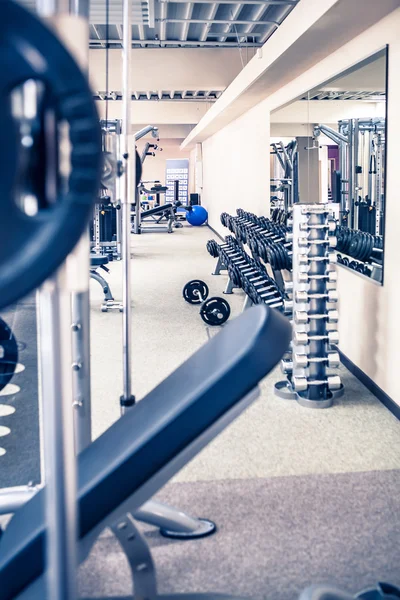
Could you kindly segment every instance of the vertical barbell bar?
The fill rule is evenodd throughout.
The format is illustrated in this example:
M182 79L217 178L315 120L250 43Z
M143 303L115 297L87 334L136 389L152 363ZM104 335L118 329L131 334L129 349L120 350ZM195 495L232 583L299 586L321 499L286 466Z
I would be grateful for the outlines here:
M135 145L131 141L130 133L131 127L131 48L132 44L131 19L131 0L123 0L123 42L122 65L122 119L121 142L122 162L123 166L121 180L122 233L121 237L123 272L123 393L120 399L122 414L135 403L135 399L132 393L131 370L131 340L132 324L131 301L131 285L130 240L131 226L130 217L131 197L136 191L136 158Z

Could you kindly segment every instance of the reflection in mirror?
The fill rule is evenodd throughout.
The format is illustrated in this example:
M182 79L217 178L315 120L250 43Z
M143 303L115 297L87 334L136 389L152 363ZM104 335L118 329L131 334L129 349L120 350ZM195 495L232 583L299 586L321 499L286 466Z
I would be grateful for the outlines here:
M383 282L383 244L385 213L386 79L387 48L329 81L311 90L292 103L271 113L271 205L288 211L295 202L327 202L338 223L338 263L380 283Z

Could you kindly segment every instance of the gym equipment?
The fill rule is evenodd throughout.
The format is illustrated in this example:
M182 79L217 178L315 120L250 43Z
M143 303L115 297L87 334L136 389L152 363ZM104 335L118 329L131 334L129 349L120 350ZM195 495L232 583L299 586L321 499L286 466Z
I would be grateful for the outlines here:
M132 226L132 233L139 233L152 232L150 233L162 232L173 233L173 227L176 223L175 207L170 203L166 203L147 210L141 210L140 215L140 227L136 229L136 216L137 214L135 206L134 220ZM143 225L143 221L153 221L153 226ZM164 221L166 221L166 225L162 225ZM150 190L143 189L147 192Z
M400 588L385 582L379 582L375 588L369 588L358 593L354 596L335 587L326 585L313 585L303 591L298 600L398 600L400 597Z
M346 119L338 121L338 132L325 125L319 124L314 127L314 138L323 134L333 140L339 149L339 169L338 194L340 203L339 224L376 235L383 235L385 157L386 147L386 118L374 118Z
M214 297L208 298L209 290L207 284L200 280L191 280L183 287L183 296L186 302L193 304L201 304L200 315L203 320L207 325L214 326L221 326L227 321L230 315L230 305L225 299L218 297Z
M337 369L340 364L339 353L335 350L339 340L337 327L338 311L332 308L331 303L336 303L338 299L336 288L337 277L333 266L335 254L331 249L336 243L336 231L335 222L330 219L327 207L321 204L296 204L293 208L293 276L291 282L286 282L285 289L290 299L285 303L286 312L293 311L293 323L292 346L281 362L281 367L288 380L278 382L275 386L275 392L279 397L296 400L302 406L313 408L326 408L332 405L334 398L340 396L345 392L339 376L331 374L327 369Z
M294 203L298 201L297 184L298 175L297 144L297 140L293 140L286 145L281 141L270 145L271 149L270 153L274 158L272 169L273 176L270 181L271 202L274 207L282 209L286 212L290 210Z
M249 405L258 395L256 386L275 366L287 347L290 337L290 324L282 315L262 305L248 311L233 321L218 335L214 336L190 358L83 451L77 457L79 474L77 495L79 519L78 560L84 561L103 528L110 527L126 553L134 579L134 588L139 597L155 598L154 567L144 539L135 526L130 515L152 496L178 471ZM45 553L48 542L46 538L45 489L40 491L16 513L0 539L0 600L40 598L50 600L45 591Z
M214 240L210 240L206 246L212 257L217 253L218 259L214 274L218 276L224 267L228 272L229 278L224 294L231 294L234 288L242 288L247 296L243 308L245 310L254 304L265 303L270 307L282 309L284 304L282 293L276 283L268 274L266 270L261 263L254 260L239 246L237 240L231 236L227 236L225 244L218 245Z
M97 114L91 91L84 76L70 55L52 32L29 12L10 0L2 2L2 17L0 21L0 56L2 64L7 64L7 68L3 70L0 97L0 128L2 132L0 159L3 174L0 180L0 195L2 199L2 217L0 221L0 279L1 283L0 308L5 307L34 289L61 264L64 258L75 246L89 217L101 172L101 140ZM28 80L42 81L45 85L47 104L56 116L58 122L65 122L68 126L72 169L68 177L67 192L59 187L56 198L44 198L36 213L28 216L17 205L15 198L16 181L21 178L17 158L22 140L18 141L18 128L12 113L10 91ZM39 152L48 157L54 150L44 145L44 139L33 134L31 152ZM39 190L43 183L43 173L38 172L33 183ZM26 53L26 34L29 30L30 55ZM46 167L47 160L43 159L42 170ZM36 57L35 61L29 59L33 52ZM36 189L30 191L35 195Z
M208 214L205 208L200 205L195 205L191 206L191 210L187 210L186 215L186 221L193 226L201 226L206 222L208 218Z
M7 385L14 375L18 360L18 346L12 330L2 318L0 318L0 391Z
M99 283L102 288L104 296L104 301L101 307L101 312L106 312L111 309L118 309L121 313L123 310L123 306L121 302L115 301L108 282L98 273L97 269L100 268L108 274L109 270L105 265L110 261L106 256L102 255L90 254L90 277Z

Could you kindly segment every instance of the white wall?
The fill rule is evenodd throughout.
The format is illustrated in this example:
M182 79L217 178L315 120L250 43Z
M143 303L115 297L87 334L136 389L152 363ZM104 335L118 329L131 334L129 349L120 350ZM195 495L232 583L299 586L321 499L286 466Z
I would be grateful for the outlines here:
M268 119L263 109L258 106L243 115L207 140L202 144L203 156L203 186L202 203L209 212L209 224L222 235L226 235L226 229L220 224L220 215L223 211L234 213L238 207L263 215L269 214L269 181L270 175L269 152L269 132Z
M214 135L203 143L204 176L211 225L221 231L218 221L221 210L233 211L239 204L262 215L263 197L267 206L269 168L266 154L269 143L269 112L287 104L304 93L378 51L389 43L388 135L387 156L385 259L385 279L383 287L372 282L339 268L340 349L400 406L400 387L398 379L398 366L400 362L400 316L399 305L400 289L399 266L400 214L397 141L400 137L400 80L398 76L400 65L400 8L389 15L275 92L256 107ZM253 144L255 152L248 153ZM239 168L242 159L244 168Z

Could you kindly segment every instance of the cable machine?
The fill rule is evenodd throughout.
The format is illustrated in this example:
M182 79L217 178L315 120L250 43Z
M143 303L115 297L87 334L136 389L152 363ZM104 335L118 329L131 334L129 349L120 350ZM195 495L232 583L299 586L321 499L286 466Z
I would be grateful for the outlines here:
M338 121L338 131L320 123L314 127L314 138L318 138L322 133L338 145L339 157L336 173L337 185L336 199L340 204L340 224L375 235L382 235L383 231L385 162L386 128L386 120L382 118L360 119L355 118Z

